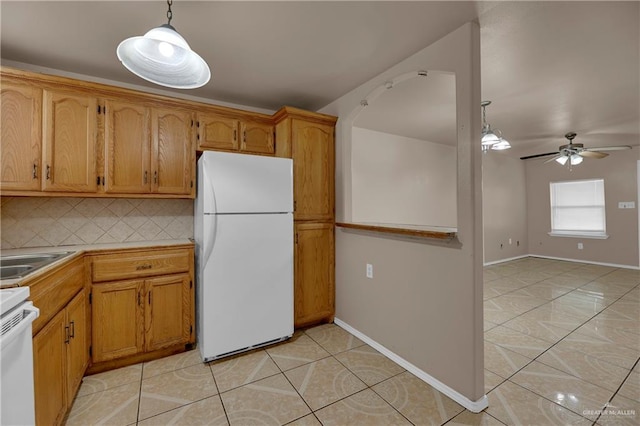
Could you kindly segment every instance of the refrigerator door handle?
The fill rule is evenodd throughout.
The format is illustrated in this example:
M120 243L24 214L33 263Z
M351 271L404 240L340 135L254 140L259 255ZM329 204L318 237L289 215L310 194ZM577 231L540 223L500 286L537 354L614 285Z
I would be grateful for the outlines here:
M205 212L210 214L204 214L203 227L203 231L205 236L204 240L206 244L204 248L203 266L207 264L212 253L216 237L216 229L217 215L214 213L217 211L215 191L213 184L207 173L207 169L205 166L202 170L202 181L204 186L204 190L209 193L211 205L209 210L205 204Z

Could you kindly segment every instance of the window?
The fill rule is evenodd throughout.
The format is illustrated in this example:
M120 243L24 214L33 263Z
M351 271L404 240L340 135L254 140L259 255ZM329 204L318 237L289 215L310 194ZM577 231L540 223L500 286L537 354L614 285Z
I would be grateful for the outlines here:
M569 236L599 238L609 238L606 234L604 179L585 180L557 182L550 183L551 210L551 231L548 235L557 236Z

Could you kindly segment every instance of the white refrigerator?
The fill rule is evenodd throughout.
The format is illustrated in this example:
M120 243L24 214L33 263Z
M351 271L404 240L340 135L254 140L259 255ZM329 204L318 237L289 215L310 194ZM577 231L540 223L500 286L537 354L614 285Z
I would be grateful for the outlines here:
M205 362L287 339L293 334L293 171L291 159L208 151L203 153L198 161L197 195L194 212L194 232L196 243L196 288L197 342L202 358Z

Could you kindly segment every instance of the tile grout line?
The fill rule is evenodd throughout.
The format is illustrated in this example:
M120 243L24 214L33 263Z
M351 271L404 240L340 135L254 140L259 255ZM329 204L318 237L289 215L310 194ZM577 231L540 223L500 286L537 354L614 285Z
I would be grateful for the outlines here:
M509 381L509 382L519 386L524 389L537 395L544 399L553 403L572 412L581 417L591 421L591 420L578 413L553 401L550 400L544 396L539 394L536 392L518 384L510 379L517 374L525 368L533 363L534 361L539 362L548 367L559 371L565 374L575 377L580 380L585 380L583 379L562 371L536 360L540 357L555 346L562 341L568 336L574 332L585 324L590 321L623 297L632 291L640 285L636 284L635 286L631 288L626 292L604 308L589 318L583 321L580 325L575 328L568 334L552 345L534 358L530 362L526 364L508 377L505 381ZM571 292L565 294L568 294L591 283L596 281L597 279L610 274L614 272L620 268L618 268L605 274L599 276L578 287L574 288ZM544 304L523 313L511 319L518 318L526 313L538 308L539 307L545 305L558 298L554 298ZM489 343L495 344L503 348L503 349L510 350L494 342ZM630 374L633 369L638 362L637 360L629 373ZM624 384L625 378L620 385L618 389ZM613 399L613 395L612 395L607 402ZM499 387L499 385L492 389L492 391ZM512 352L522 355L523 354L513 351ZM597 420L593 420L593 424L595 424ZM618 392L615 390L614 395ZM492 373L497 374L493 370ZM588 356L590 354L584 354ZM598 418L601 416L599 414ZM558 297L565 296L563 295ZM504 322L511 321L509 320ZM591 383L586 381L584 382ZM501 377L503 376L497 375ZM526 334L527 333L521 333Z

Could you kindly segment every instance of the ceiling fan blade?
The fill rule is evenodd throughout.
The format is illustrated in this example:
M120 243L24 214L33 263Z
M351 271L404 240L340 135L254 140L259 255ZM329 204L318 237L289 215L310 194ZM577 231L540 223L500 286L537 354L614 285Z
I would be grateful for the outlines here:
M559 158L563 157L563 155L556 155L556 156L550 159L546 160L543 164L546 164L554 161L558 159Z
M549 152L551 153L547 153L532 155L521 157L520 158L521 160L525 160L535 158L547 156L552 155L557 155L560 153L558 152Z
M622 145L620 146L599 147L585 149L585 151L612 151L625 150L632 149L632 147L628 145Z
M600 159L610 155L605 153L596 151L588 150L584 150L580 152L579 151L578 155L588 158Z

